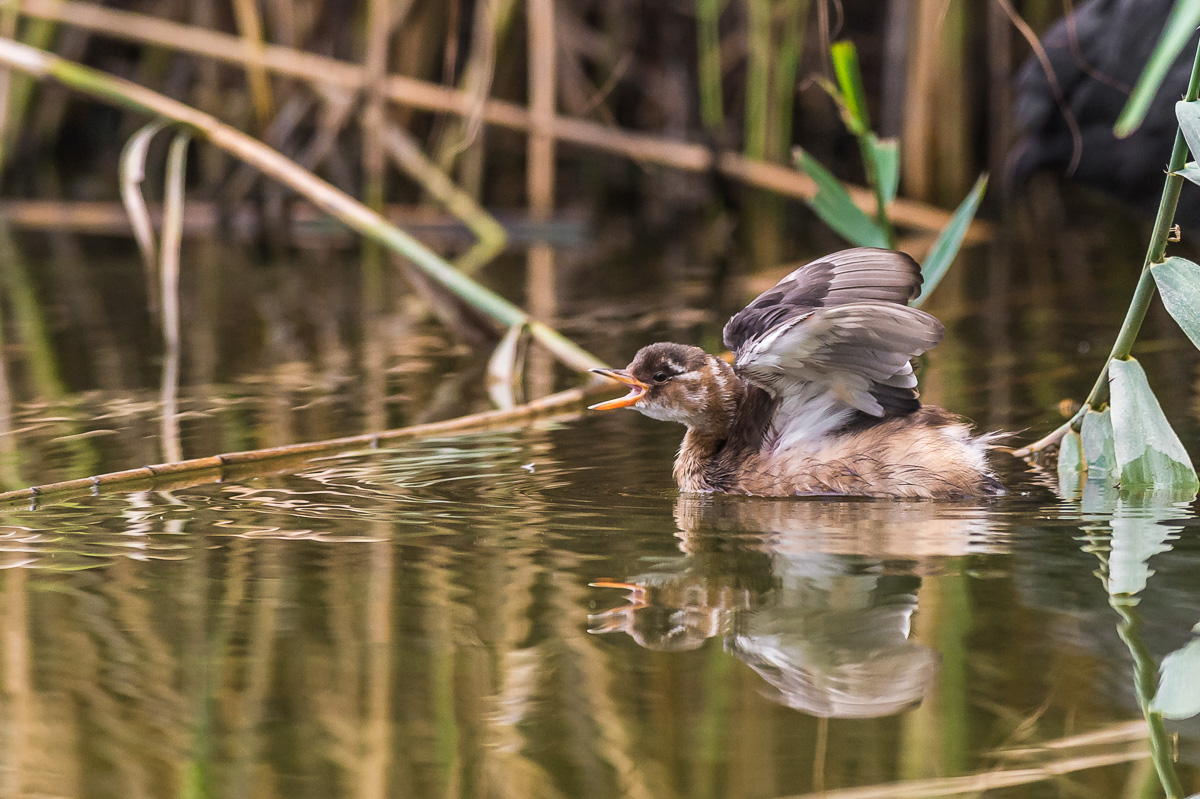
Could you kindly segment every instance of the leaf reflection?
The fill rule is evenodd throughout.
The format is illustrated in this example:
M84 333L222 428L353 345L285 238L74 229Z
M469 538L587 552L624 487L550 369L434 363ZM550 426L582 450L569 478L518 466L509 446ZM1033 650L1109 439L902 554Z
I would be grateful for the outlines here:
M1081 505L1083 526L1088 533L1086 548L1101 561L1098 574L1108 594L1109 604L1120 618L1117 629L1133 660L1134 687L1138 703L1149 728L1152 760L1167 797L1181 797L1185 794L1175 767L1175 755L1163 717L1182 719L1200 713L1200 689L1195 687L1196 661L1200 661L1197 639L1163 659L1157 696L1155 690L1160 671L1141 635L1144 620L1138 607L1141 596L1154 572L1149 563L1154 556L1170 551L1183 526L1169 523L1191 517L1190 503L1196 498L1194 492L1160 491L1116 498L1113 491L1100 489L1091 480L1083 486ZM1189 669L1190 677L1184 677L1181 669Z

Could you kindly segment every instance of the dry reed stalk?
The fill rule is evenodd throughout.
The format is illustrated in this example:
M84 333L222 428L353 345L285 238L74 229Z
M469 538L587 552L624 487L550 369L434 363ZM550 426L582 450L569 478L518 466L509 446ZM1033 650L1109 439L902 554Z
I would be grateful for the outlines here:
M0 199L0 222L20 229L114 235L129 235L131 220L121 203L112 201L73 201ZM228 233L246 240L253 240L260 225L260 210L255 203L249 202L230 207L221 202L190 199L185 210L183 223L185 235L209 233L225 225ZM433 238L450 246L463 241L462 221L457 217L437 209L389 203L382 213L392 224L419 232L426 239ZM339 245L353 235L339 226L331 226L328 215L301 199L289 206L290 235L302 240ZM541 231L562 228L564 237L577 238L579 223L572 219L555 219L546 226L533 223L526 216L510 216L510 224L516 226L524 241L546 234ZM147 205L151 223L160 224L162 216L161 203Z
M1040 755L1053 751L1132 742L1148 739L1149 732L1144 718L1134 721L1124 722L1102 729L1051 740L1028 746L995 750L989 754L999 758L1012 759Z
M145 490L171 490L208 484L225 480L293 471L314 457L376 448L384 444L438 435L461 434L514 426L520 423L557 414L572 415L567 409L579 406L590 397L612 392L611 385L593 384L556 393L505 411L487 411L444 421L422 424L375 433L216 455L142 467L0 493L0 506L35 505L46 499L61 501L73 497Z
M932 196L934 182L933 143L939 99L936 94L938 58L939 21L943 0L916 0L914 27L910 40L909 60L904 104L906 111L903 117L901 154L904 186L907 192L920 199L927 200Z
M526 17L528 29L528 88L530 125L527 149L527 190L530 209L535 218L546 219L553 211L555 187L555 142L552 133L556 108L556 53L554 0L526 0Z
M726 176L750 185L800 199L811 199L817 191L814 181L790 167L745 158L735 153L722 153L714 164L712 151L705 146L612 128L585 120L555 116L548 129L539 131L555 139L644 162L692 172L709 172L715 167ZM240 39L234 36L85 3L54 0L20 0L23 14L60 22L118 39L157 45L242 66L248 62ZM275 45L265 45L261 58L265 69L296 79L357 90L366 83L362 67L334 59ZM467 116L476 112L477 99L462 91L399 75L388 76L384 90L390 102L418 109ZM940 232L949 222L950 212L921 202L897 198L889 208L893 222L900 226ZM519 131L529 131L533 126L528 110L514 103L488 99L480 112L484 122ZM862 187L848 187L852 198L861 209L873 214L874 192ZM979 241L989 236L989 226L977 220L973 222L967 241Z
M365 189L363 195L368 206L376 210L383 208L385 197L385 177L386 159L383 138L386 126L383 86L387 70L388 45L391 38L392 27L391 0L369 0L367 16L367 46L364 64L366 75L367 98L361 123L363 135L363 168Z
M269 72L262 63L264 43L264 35L262 23L255 0L233 0L233 5L237 27L241 36L247 60L246 67L249 86L254 108L258 132L264 131L274 116L275 104L271 88Z
M1140 748L1121 752L1059 759L1033 767L985 772L954 777L924 779L792 795L778 799L922 799L980 793L1029 784L1080 771L1138 761L1147 757L1148 753Z
M9 115L12 80L12 72L8 69L0 69L0 167L7 161L7 145L11 132ZM7 38L15 38L18 19L17 3L13 0L3 0L0 4L0 37Z

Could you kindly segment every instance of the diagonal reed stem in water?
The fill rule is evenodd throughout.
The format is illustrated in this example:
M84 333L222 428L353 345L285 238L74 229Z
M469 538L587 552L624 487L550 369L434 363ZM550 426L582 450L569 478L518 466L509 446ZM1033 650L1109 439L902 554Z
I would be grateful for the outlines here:
M390 224L381 215L264 144L202 112L146 88L7 39L0 39L0 63L42 79L51 79L103 101L138 112L164 117L191 131L196 136L237 157L299 193L370 240L409 259L415 267L463 301L506 328L526 324L532 336L566 364L579 371L604 365L600 360L543 323L530 318L523 310L467 277L413 237Z

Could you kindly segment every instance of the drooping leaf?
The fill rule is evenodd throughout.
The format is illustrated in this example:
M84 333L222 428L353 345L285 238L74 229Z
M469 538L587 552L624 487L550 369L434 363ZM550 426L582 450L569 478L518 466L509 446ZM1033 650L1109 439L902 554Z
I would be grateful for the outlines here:
M888 242L886 235L855 203L837 179L808 153L799 149L796 156L798 167L812 178L819 188L815 197L807 203L822 220L839 234L857 246L887 248Z
M1188 454L1165 417L1140 365L1134 358L1126 360L1112 360L1109 365L1109 375L1113 434L1122 490L1168 486L1195 492L1200 485Z
M1116 136L1123 138L1134 132L1141 124L1169 69L1200 22L1200 0L1177 0L1169 16L1158 41L1114 127Z
M870 129L866 100L856 48L851 41L843 40L831 45L830 52L841 99L840 105L847 128L856 136L865 135Z
M516 394L522 371L521 346L526 328L524 324L511 325L489 359L487 370L487 388L489 395L496 407L502 410L509 410L517 404Z
M936 287L948 270L958 253L966 233L973 219L987 187L988 177L986 173L981 175L970 192L953 214L950 220L933 245L922 266L924 281L921 294L910 304L918 308Z
M1188 102L1180 101L1176 103L1176 115L1180 129L1183 133L1190 152L1195 156L1200 152L1200 101L1194 101Z
M1084 472L1086 468L1080 434L1072 429L1067 431L1060 444L1057 468L1058 474Z
M1103 478L1111 476L1115 479L1119 471L1115 448L1114 434L1111 418L1111 407L1099 412L1088 409L1083 419L1080 433L1083 452L1089 479Z
M875 174L872 179L880 188L880 192L885 206L889 204L895 199L898 189L900 170L899 145L896 139L880 139L875 133L868 133L865 139L872 154Z
M1200 185L1200 165L1195 161L1191 161L1186 164L1184 168L1174 173L1194 183Z
M1196 303L1200 295L1200 265L1180 257L1172 257L1150 268L1166 308L1195 345L1200 348L1200 304Z
M1065 499L1073 499L1078 495L1086 467L1083 457L1083 450L1079 433L1070 428L1064 436L1060 444L1057 466L1060 494Z
M123 148L119 161L120 193L130 219L132 230L148 271L152 274L157 267L156 245L153 227L141 188L145 175L145 164L150 143L154 136L166 126L167 121L160 118L149 122L132 135Z
M1200 638L1195 638L1186 645L1164 657L1160 667L1159 685L1151 704L1151 709L1170 719L1186 719L1200 714Z

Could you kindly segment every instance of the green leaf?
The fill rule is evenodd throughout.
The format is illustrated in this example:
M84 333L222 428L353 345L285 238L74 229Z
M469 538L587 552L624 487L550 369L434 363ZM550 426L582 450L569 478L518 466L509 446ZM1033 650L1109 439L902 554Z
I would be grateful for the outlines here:
M1116 455L1120 470L1119 479L1122 490L1166 486L1196 491L1200 486L1189 456L1167 420L1146 379L1143 369L1135 359L1109 361L1109 373L1112 419Z
M1186 719L1200 714L1200 638L1195 638L1189 643L1164 657L1160 667L1159 685L1151 704L1151 709L1170 719Z
M1195 161L1191 161L1186 164L1184 168L1174 173L1194 183L1200 185L1200 165Z
M1083 456L1083 450L1080 434L1071 429L1067 431L1060 444L1057 468L1059 475L1084 472L1087 468Z
M1200 0L1177 0L1169 16L1157 43L1114 127L1114 134L1122 139L1134 132L1141 124L1169 69L1200 22Z
M1110 475L1115 478L1119 471L1115 447L1113 427L1111 419L1111 407L1099 412L1088 409L1083 419L1080 432L1082 448L1089 479L1106 477Z
M1189 151L1195 156L1200 154L1200 101L1178 101L1175 106L1178 123L1188 145Z
M1079 433L1071 429L1064 436L1060 444L1057 466L1060 495L1065 499L1073 498L1078 495L1086 467L1083 457L1083 451Z
M1183 258L1171 257L1164 262L1150 267L1163 301L1168 311L1195 345L1200 349L1200 276L1200 265Z
M797 150L797 166L816 182L818 189L816 196L807 202L822 220L839 234L857 246L888 248L887 236L854 202L836 178L805 151Z
M856 49L852 42L844 40L833 44L830 49L835 75L841 95L841 106L845 123L850 132L857 136L863 136L869 132L870 127L865 94Z
M917 308L936 287L948 270L958 253L963 239L974 217L986 189L988 178L986 173L981 175L970 192L953 214L950 221L934 243L922 266L924 281L921 294L910 304Z
M896 139L880 139L875 133L868 133L865 138L872 155L875 173L873 179L874 184L879 186L885 207L895 199L898 189L900 170L899 145Z

